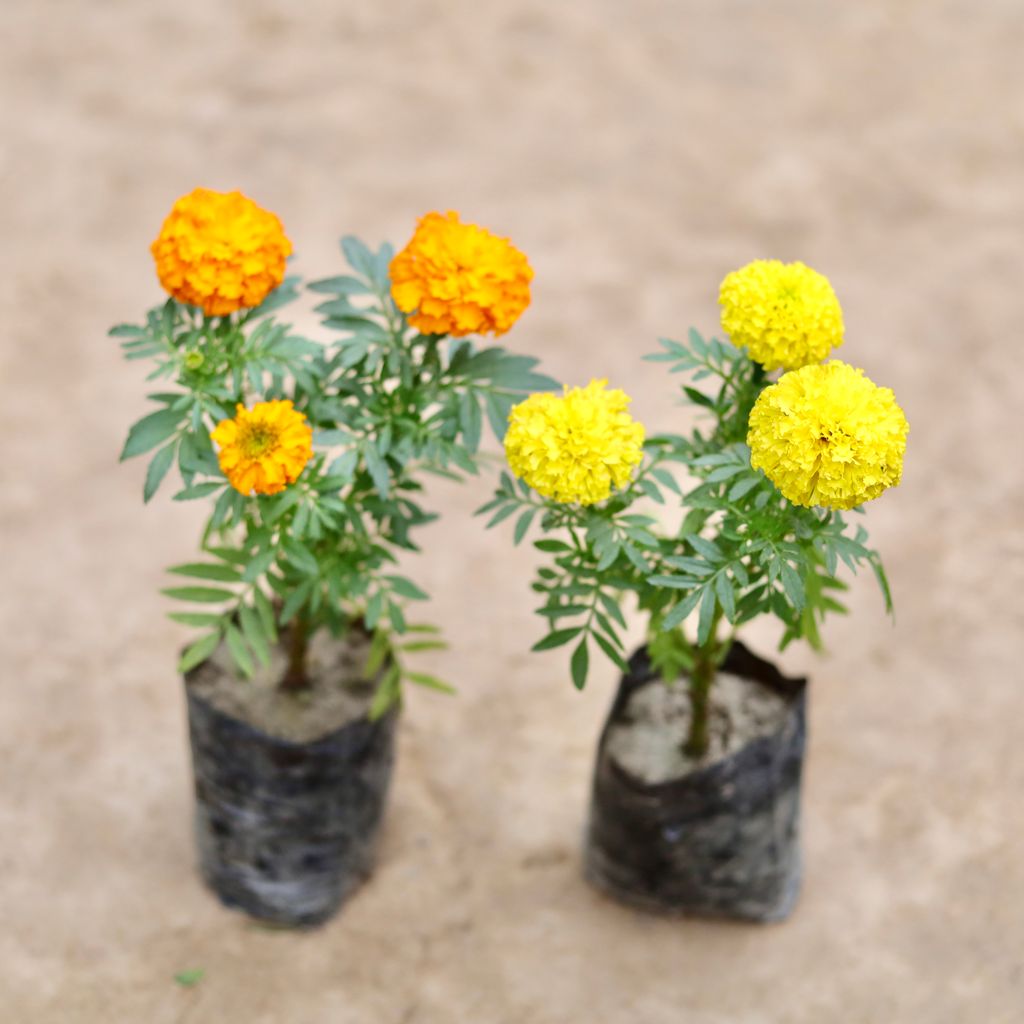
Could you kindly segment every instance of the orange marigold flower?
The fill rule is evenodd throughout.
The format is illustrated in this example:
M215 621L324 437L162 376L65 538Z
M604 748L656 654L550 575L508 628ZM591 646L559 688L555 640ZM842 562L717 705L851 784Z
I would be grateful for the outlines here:
M233 487L242 494L276 494L295 481L312 456L312 433L304 415L295 410L291 401L281 400L258 403L250 410L237 404L235 419L222 420L211 433L212 439L221 447L218 455L220 467Z
M457 212L440 213L432 212L421 218L410 242L392 261L390 269L392 295L399 308L410 315L410 323L423 333L461 337L472 333L500 335L508 331L529 304L533 272L525 256L506 239L498 237L475 225L461 223Z
M279 218L239 192L224 193L198 188L176 201L151 247L161 285L179 302L201 307L207 315L224 316L239 309L258 306L284 279L286 259L293 251Z

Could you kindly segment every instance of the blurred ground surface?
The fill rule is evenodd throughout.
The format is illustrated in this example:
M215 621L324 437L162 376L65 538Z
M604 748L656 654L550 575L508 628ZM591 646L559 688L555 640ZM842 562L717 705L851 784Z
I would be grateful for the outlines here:
M0 826L0 982L4 1021L224 1024L605 1024L793 1024L902 1022L1004 1024L1024 1015L1024 771L1020 658L1022 569L1019 336L1024 254L1024 7L1012 0L863 0L859 4L690 0L351 3L177 2L40 2L6 4L0 54L0 381L2 704ZM660 427L678 422L671 384L640 357L659 335L716 329L716 286L726 271L758 255L802 259L830 274L847 311L847 358L896 391L913 425L904 485L871 508L870 525L890 568L900 612L892 629L869 580L856 581L852 617L831 625L829 657L786 654L787 668L813 670L812 736L806 806L807 887L791 922L770 929L655 920L606 903L579 880L578 845L594 740L613 688L612 671L602 668L583 696L571 691L562 657L526 654L537 631L523 558L470 517L488 486L436 489L446 520L429 532L418 572L453 643L433 667L462 686L458 700L412 694L378 874L342 917L315 935L275 934L222 910L194 877L183 704L172 663L185 634L164 620L163 567L192 555L201 510L164 501L141 507L142 464L116 465L126 426L146 408L139 364L123 364L104 331L159 299L147 247L172 199L197 184L242 189L282 215L307 276L335 273L342 231L403 243L420 212L451 207L514 238L537 268L534 305L508 340L569 381L605 374L635 395L638 416ZM183 991L171 976L200 966L207 977ZM770 630L753 629L754 646L770 647Z

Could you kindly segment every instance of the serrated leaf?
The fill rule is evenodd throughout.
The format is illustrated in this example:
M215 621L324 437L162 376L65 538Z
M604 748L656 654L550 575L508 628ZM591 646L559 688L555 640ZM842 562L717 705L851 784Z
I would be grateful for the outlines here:
M173 441L159 450L149 463L144 484L144 504L148 502L156 492L173 462L175 454L177 441Z
M492 528L511 516L519 509L518 504L510 503L499 509L491 518L486 525L486 528Z
M354 294L367 294L369 290L365 283L354 277L346 275L339 275L334 277L318 280L307 284L307 289L316 293L345 295Z
M182 413L172 409L163 409L148 415L134 424L130 430L120 457L123 461L151 450L173 435L182 422Z
M522 513L515 526L513 540L514 545L518 545L524 538L536 513L537 509L532 507Z
M621 654L605 637L598 633L593 633L594 638L605 655L622 671L628 671L628 664Z
M427 673L410 671L405 671L405 677L408 681L427 688L450 695L457 694L455 687L445 682L437 677Z
M145 332L143 328L138 326L127 324L118 324L108 330L108 336L118 338L134 338L143 335Z
M192 485L177 492L173 495L173 501L190 501L204 498L209 496L226 486L224 481L212 481Z
M384 577L391 585L394 592L400 596L413 600L427 600L429 595L410 580L404 577L397 575L389 575Z
M550 553L571 551L572 549L567 543L553 539L543 539L534 542L534 547L541 552Z
M236 583L241 581L242 573L238 568L222 563L185 563L168 568L169 573L216 581Z
M707 539L694 534L687 534L684 539L692 548L709 561L714 563L722 561L723 556L721 551L715 543Z
M679 601L666 615L661 624L661 629L665 631L673 629L680 625L692 612L697 606L706 588L702 588L694 591Z
M622 629L627 628L626 620L616 599L600 590L598 597L602 605L611 618L615 620Z
M781 580L787 596L794 607L798 611L802 611L805 603L805 589L803 580L798 572L788 562L782 561L781 566Z
M728 493L728 501L734 502L745 496L761 482L761 478L756 476L747 476L733 484Z
M717 601L717 597L713 587L703 587L699 617L698 617L697 643L699 647L704 647L711 637Z
M732 622L735 617L735 594L732 586L725 572L720 572L716 577L714 583L715 592L726 619Z
M341 248L346 260L353 269L370 280L374 280L376 267L373 253L362 240L355 236L349 235L341 239Z
M372 443L367 443L363 450L364 458L367 470L380 496L387 499L390 489L390 476L386 462Z
M221 621L223 616L216 614L181 612L171 612L166 615L170 619L181 624L193 627L206 627L218 625Z
M661 575L656 575L648 578L647 582L652 586L665 587L671 589L692 589L696 582L692 578Z
M574 651L571 660L571 672L574 685L577 689L583 690L586 682L589 665L589 654L586 635L584 636Z
M210 657L219 645L221 637L219 632L214 632L197 640L186 649L178 663L178 672L184 674Z
M160 591L165 595L174 599L198 603L219 603L234 599L235 595L230 591L218 588L198 587L183 587L179 588L167 588Z
M271 654L268 639L265 634L259 615L252 607L243 604L239 609L239 618L242 634L258 660L265 668L270 666Z
M582 632L583 626L554 631L550 633L534 645L530 650L537 652L548 650L567 644Z
M244 676L251 677L254 673L254 665L251 654L241 634L236 626L230 624L227 628L225 636L228 648L233 660Z
M277 553L275 549L271 549L257 554L250 560L243 573L243 581L247 583L252 583L264 575L276 559Z

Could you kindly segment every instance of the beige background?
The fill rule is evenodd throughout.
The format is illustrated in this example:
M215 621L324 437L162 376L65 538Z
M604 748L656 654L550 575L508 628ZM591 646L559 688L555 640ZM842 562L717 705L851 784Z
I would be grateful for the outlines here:
M1009 1023L1024 1019L1024 770L1020 649L1022 611L1020 298L1024 267L1024 7L1016 0L859 1L619 0L484 2L34 2L4 4L0 63L0 381L0 567L4 679L0 723L0 1016L6 1022L473 1024ZM716 287L724 272L756 256L801 258L830 275L847 311L847 358L896 391L913 425L904 485L869 510L873 538L888 560L900 611L893 629L868 578L856 580L852 616L829 627L830 655L786 654L785 665L814 672L806 820L807 886L791 922L766 928L655 920L612 905L585 888L578 875L578 843L594 741L615 681L603 666L584 695L573 693L561 655L527 656L537 628L524 560L470 516L489 484L435 490L447 520L427 534L418 572L453 645L433 666L462 687L458 699L411 695L378 874L340 918L315 935L275 934L221 909L194 878L183 705L172 663L185 633L163 619L163 567L194 552L200 508L139 500L144 463L116 464L126 426L146 408L139 364L125 364L104 331L160 299L147 248L173 198L197 184L244 190L282 215L306 276L336 272L341 232L404 242L418 213L450 207L515 239L537 268L533 305L508 342L574 383L605 373L636 396L635 412L655 427L682 424L669 379L639 358L659 335L717 328ZM208 972L197 989L181 990L171 976L193 966ZM772 630L756 627L752 642L769 648Z

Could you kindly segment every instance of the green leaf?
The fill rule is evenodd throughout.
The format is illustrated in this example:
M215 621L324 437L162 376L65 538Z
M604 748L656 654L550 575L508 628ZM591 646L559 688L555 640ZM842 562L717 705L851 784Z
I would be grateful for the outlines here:
M717 602L716 595L712 587L705 587L702 592L702 600L698 620L697 643L699 647L704 647L710 639Z
M554 631L550 633L541 640L534 644L531 650L537 652L548 650L561 646L569 642L582 632L583 626Z
M525 536L536 513L537 508L530 508L522 513L515 526L513 539L514 545L518 545L522 541Z
M364 457L367 469L379 494L383 498L387 498L390 490L390 477L386 462L372 443L367 443L363 450Z
M256 657L264 667L269 667L271 659L269 644L264 632L261 621L256 611L248 605L242 605L239 609L239 619L243 636L252 649Z
M720 562L723 556L720 550L714 542L695 534L687 534L684 539L696 551L710 562Z
M733 502L737 501L743 497L756 487L761 481L761 477L752 475L745 477L734 484L728 493L728 501Z
M236 665L246 677L251 677L254 673L254 666L251 654L238 628L231 624L226 630L226 639L229 650Z
M542 539L534 542L534 547L541 552L549 553L564 552L572 550L569 544L553 539Z
M692 403L712 410L716 407L714 401L697 389L689 386L684 386L683 390Z
M207 497L224 487L225 481L211 481L192 485L181 490L173 495L173 501L186 501L195 500Z
M346 260L352 268L372 282L375 277L375 262L373 254L363 241L357 237L349 235L341 238L341 248Z
M377 720L393 706L401 702L400 671L398 664L393 662L381 679L369 711L369 717L371 721Z
M396 575L389 575L384 577L391 585L394 592L400 596L413 600L427 600L430 596L410 580L402 576Z
M131 338L139 337L145 333L144 329L138 326L127 324L118 324L108 330L108 336L118 338L122 337Z
M478 396L473 392L467 389L463 394L460 405L459 418L465 444L470 453L475 453L479 447L482 429L482 419Z
M166 615L171 620L188 626L197 627L206 627L219 625L222 620L223 616L216 614L181 612L171 612Z
M661 575L656 575L648 578L647 582L653 586L665 587L671 589L692 589L695 584L692 578Z
M204 969L196 968L182 971L174 975L174 980L183 987L188 988L194 987L202 980L205 975Z
M406 671L405 678L411 682L446 694L453 695L457 693L456 688L433 675L420 672Z
M242 573L238 568L226 564L208 563L186 563L171 567L168 571L175 574L216 581L236 583L241 581Z
M723 571L716 576L714 583L715 592L726 618L731 622L735 619L735 594L727 574Z
M255 606L260 618L265 633L270 643L276 643L278 639L274 610L269 598L260 590L256 589L254 593Z
M345 295L356 294L366 294L368 290L365 283L354 277L346 275L341 275L319 280L307 284L307 289L316 293Z
M219 645L221 637L219 631L200 638L187 648L178 663L178 671L184 674L210 657Z
M218 588L198 587L184 587L180 588L168 588L160 591L165 595L178 600L200 603L219 603L234 599L235 595L230 591Z
M802 611L805 601L805 590L803 581L799 573L789 563L784 561L781 565L781 576L783 587L789 600L797 611Z
M597 594L602 605L611 618L615 620L622 629L628 628L625 618L617 601L614 597L602 591Z
M144 504L148 502L156 492L174 460L177 441L172 441L171 443L160 449L150 462L147 471L144 486Z
M680 625L692 612L700 601L707 588L702 588L692 592L677 603L667 614L661 624L661 629L665 631L673 629Z
M582 690L586 682L589 665L589 657L586 636L584 636L573 653L571 660L571 671L573 682L576 688Z
M499 509L491 518L486 525L488 529L497 525L515 513L519 507L516 503L510 503Z
M277 556L277 551L273 549L262 552L256 555L250 560L243 573L242 580L247 583L252 583L264 575L274 562Z
M121 461L137 456L151 450L175 433L182 421L182 413L172 409L162 409L147 416L135 423L130 430L120 457Z
M593 634L595 640L606 655L621 671L628 671L628 665L626 661L619 651L603 636L598 632Z

